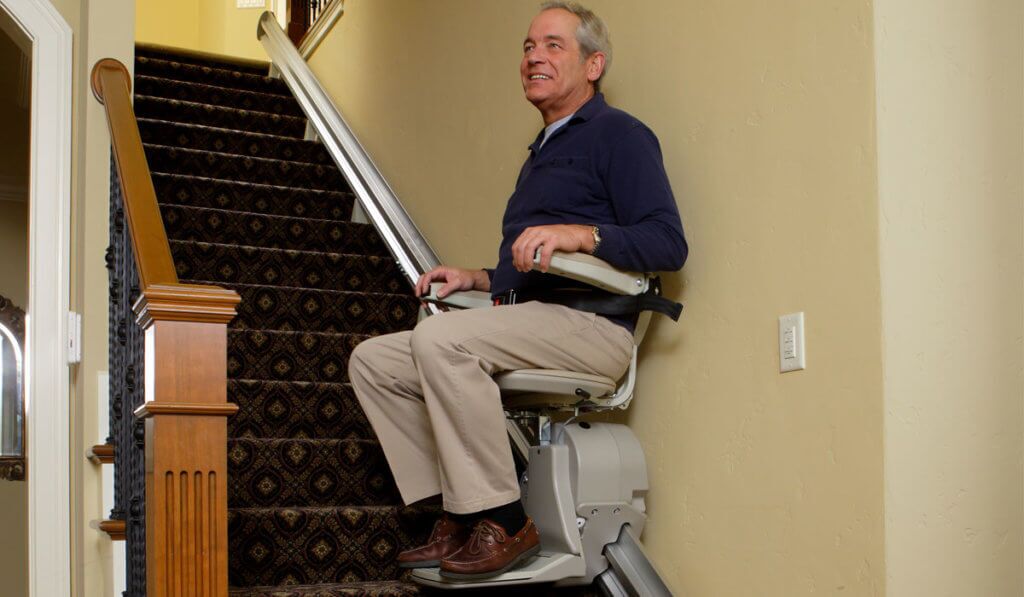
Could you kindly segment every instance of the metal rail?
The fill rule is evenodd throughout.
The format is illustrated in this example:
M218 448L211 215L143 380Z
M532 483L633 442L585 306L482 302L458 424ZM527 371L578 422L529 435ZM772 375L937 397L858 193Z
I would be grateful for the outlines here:
M257 35L275 66L300 105L310 124L345 177L369 220L375 227L411 284L415 284L421 274L439 265L439 258L415 225L390 186L352 132L349 126L271 12L262 13L257 28ZM434 306L427 306L433 313L438 309Z

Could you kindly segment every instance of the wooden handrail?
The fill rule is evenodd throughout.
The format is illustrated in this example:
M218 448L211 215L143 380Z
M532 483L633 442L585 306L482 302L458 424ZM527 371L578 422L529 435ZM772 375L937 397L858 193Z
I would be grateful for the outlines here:
M154 284L177 284L178 280L156 196L131 100L131 81L127 68L119 61L107 58L99 61L92 70L91 85L94 96L105 107L112 146L124 198L124 206L138 267L140 285L143 289Z
M234 318L240 298L236 292L216 286L179 284L131 101L129 73L122 63L106 58L94 66L91 77L93 93L105 107L128 227L139 275L141 295L132 307L145 336L145 401L134 414L145 421L146 592L149 597L195 595L227 597L227 419L238 407L227 401L227 324ZM106 521L99 526L111 535L124 536L124 521Z

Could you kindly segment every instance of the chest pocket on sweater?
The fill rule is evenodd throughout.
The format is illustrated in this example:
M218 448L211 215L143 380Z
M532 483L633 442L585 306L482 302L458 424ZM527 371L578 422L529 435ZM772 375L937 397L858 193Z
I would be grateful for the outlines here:
M540 164L542 168L568 169L585 171L589 170L590 165L590 161L588 157L566 157L556 157L544 160Z

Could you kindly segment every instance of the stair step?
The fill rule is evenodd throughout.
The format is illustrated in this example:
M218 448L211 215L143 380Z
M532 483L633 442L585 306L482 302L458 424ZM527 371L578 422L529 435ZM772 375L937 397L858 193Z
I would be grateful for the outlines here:
M238 412L228 420L228 434L234 438L307 438L374 439L375 435L348 383L325 383L239 379L228 380L228 399L239 406Z
M176 148L167 145L144 145L150 169L155 172L182 174L197 174L214 178L265 184L278 184L286 180L290 186L323 190L350 190L337 167L330 165L242 156L225 153Z
M259 439L239 438L228 441L229 507L360 506L401 504L401 499L381 447L376 440L358 439Z
M347 583L397 579L404 573L397 566L395 558L399 551L424 542L441 510L438 506L376 506L370 507L302 508L259 508L229 509L229 582L233 587L256 586L303 585L321 583Z
M333 165L333 161L322 145L317 142L264 133L246 132L203 125L143 118L138 118L141 137L144 143L173 146L190 149L220 152L245 156Z
M214 54L181 48L177 48L143 43L137 43L135 49L135 55L149 58L203 66L212 66L218 68L235 70L260 75L266 75L269 71L270 63L266 61L255 60L231 56Z
M304 113L296 100L290 96L224 87L191 81L183 81L155 76L136 74L134 81L136 94L220 106L229 108L303 117Z
M292 585L269 587L231 588L229 592L229 597L411 597L425 595L424 590L414 583L397 581L380 581L378 582L365 582L336 584Z
M243 72L218 65L189 63L187 56L170 60L156 57L136 56L134 73L183 81L197 82L225 87L291 96L290 91L283 80L253 73Z
M246 244L269 248L288 248L297 250L387 256L389 251L374 228L367 224L268 215L239 211L193 207L185 205L162 204L160 208L168 237L175 240L204 241L214 239L225 244Z
M342 221L350 219L355 198L351 192L329 191L224 180L191 175L153 173L153 179L158 199L162 202L202 207L207 207L276 215L326 219Z
M229 330L227 341L227 357L228 377L238 379L282 380L343 383L348 381L348 360L355 346L370 336L359 334L344 333L338 334L311 332L285 332L254 330Z
M414 328L418 316L419 300L412 295L334 291L277 286L221 283L217 285L235 290L243 298L238 308L238 315L229 325L235 329L256 329L282 331L301 331L305 330L336 333L347 332L374 335ZM203 283L198 281L182 280L183 283Z
M206 125L232 130L257 132L285 136L298 139L303 139L306 126L306 118L253 110L244 110L209 104L150 96L136 94L134 106L136 117Z
M179 277L216 284L221 283L257 284L362 292L380 292L394 294L412 294L412 289L392 258L385 257L259 248L246 246L171 240L170 244Z

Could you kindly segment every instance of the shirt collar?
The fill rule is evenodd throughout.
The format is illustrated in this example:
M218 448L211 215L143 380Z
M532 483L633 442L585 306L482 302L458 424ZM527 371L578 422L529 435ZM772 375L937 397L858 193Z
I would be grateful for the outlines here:
M580 121L587 121L593 117L607 105L605 101L602 93L598 92L574 113L568 121L551 135L552 137L564 130L568 129L573 122ZM534 141L528 148L535 154L539 151L544 138L546 127L539 132Z

